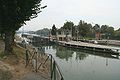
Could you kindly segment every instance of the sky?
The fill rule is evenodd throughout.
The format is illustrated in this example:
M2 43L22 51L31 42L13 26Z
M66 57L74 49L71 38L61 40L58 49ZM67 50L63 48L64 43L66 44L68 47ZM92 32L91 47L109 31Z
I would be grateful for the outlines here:
M76 25L78 24L80 20L82 20L89 23L95 24L104 25L104 24L109 25L115 28L116 29L120 28L120 0L42 0L42 3L41 3L43 6L46 5L48 6L46 8L42 10L42 12L38 14L38 17L26 22L26 25L24 25L24 29L26 30L30 30L34 31L45 28L52 28L53 24L55 24L57 28L58 28L62 27L65 22L68 21L72 21Z

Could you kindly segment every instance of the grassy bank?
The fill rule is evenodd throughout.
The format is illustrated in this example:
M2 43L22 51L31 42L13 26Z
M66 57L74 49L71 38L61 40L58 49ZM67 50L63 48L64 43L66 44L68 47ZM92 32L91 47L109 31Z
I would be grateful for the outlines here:
M24 55L25 51L24 49L20 47L15 44L13 47L13 55L6 55L8 56L4 55L4 49L5 45L4 47L4 42L0 37L0 80L15 80L19 79L20 80L20 77L24 75L25 73L26 72L24 66L25 68L23 57L24 59Z
M40 79L45 80L48 78L49 78L49 68L50 64L48 63L47 63L43 66L40 68L39 73L32 72L35 70L31 67L33 66L27 66L29 67L25 68L26 63L25 65L25 49L16 44L14 44L13 49L13 55L4 55L4 44L3 40L0 39L0 80L28 80L30 79L26 79L30 77L34 79L34 80L42 80ZM40 57L39 61L42 61L44 62L46 58L47 57ZM30 44L28 48L31 50L33 49L33 48ZM31 76L31 74L33 75L35 76ZM40 74L37 76L35 75ZM41 63L43 62L39 62ZM39 79L38 78L39 76Z

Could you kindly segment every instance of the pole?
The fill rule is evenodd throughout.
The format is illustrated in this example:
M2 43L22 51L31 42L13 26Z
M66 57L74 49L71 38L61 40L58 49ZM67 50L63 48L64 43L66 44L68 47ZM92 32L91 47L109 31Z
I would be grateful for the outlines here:
M52 55L50 55L51 57L51 80L52 78L52 68L53 70L52 65L53 65L52 62Z

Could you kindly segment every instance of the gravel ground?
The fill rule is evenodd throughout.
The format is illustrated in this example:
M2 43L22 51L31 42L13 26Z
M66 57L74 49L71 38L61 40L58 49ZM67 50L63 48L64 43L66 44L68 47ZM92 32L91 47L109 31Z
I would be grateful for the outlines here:
M51 79L47 79L43 77L36 73L29 73L25 75L22 79L23 80L49 80Z

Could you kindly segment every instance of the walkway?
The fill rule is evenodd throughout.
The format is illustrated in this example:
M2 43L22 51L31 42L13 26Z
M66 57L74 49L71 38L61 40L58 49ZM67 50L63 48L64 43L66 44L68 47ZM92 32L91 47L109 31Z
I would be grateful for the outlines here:
M51 80L44 77L40 76L40 74L34 73L32 73L32 72L27 74L20 80Z

